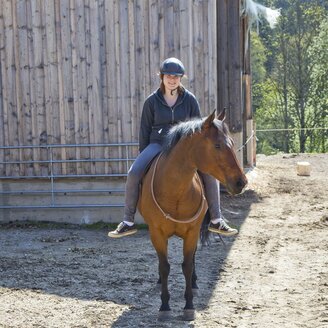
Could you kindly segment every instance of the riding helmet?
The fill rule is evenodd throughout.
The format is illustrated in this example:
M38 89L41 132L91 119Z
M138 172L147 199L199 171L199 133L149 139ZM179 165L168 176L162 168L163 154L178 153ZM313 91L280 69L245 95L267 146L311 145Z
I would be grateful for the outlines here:
M160 72L161 74L172 75L183 76L185 72L185 69L183 64L179 59L172 57L163 61L160 67Z

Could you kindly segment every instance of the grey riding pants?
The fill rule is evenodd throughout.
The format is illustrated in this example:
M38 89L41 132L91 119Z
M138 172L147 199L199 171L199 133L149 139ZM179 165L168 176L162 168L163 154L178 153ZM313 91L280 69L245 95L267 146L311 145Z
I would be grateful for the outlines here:
M125 196L124 219L126 221L133 222L139 197L139 185L148 165L155 156L161 152L162 146L156 143L151 143L138 155L128 172L127 180L125 188ZM219 182L215 178L209 175L199 172L202 181L203 179L205 196L207 201L211 219L220 218L221 216Z

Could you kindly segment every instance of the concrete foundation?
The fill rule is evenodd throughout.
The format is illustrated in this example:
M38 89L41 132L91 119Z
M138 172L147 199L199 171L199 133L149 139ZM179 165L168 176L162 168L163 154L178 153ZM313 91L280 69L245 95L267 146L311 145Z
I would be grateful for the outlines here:
M117 223L121 221L123 217L124 205L124 194L125 178L110 179L102 178L97 179L66 179L58 180L54 183L48 180L33 179L29 180L0 180L0 222L20 221L24 220L39 221L46 221L79 224L90 224L98 222ZM144 223L142 218L138 212L136 215L136 223Z

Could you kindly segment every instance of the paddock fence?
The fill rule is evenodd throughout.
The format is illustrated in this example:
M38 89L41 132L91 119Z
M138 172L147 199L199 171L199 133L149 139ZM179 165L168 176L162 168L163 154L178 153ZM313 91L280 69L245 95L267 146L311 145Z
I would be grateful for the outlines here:
M1 147L0 148L9 151L32 149L46 150L47 158L41 161L30 160L24 161L0 162L1 165L8 166L16 165L20 166L42 166L42 175L10 175L0 176L1 185L0 192L0 209L6 209L67 208L85 208L108 207L123 207L123 202L117 203L113 203L100 197L97 203L81 202L67 203L67 198L76 200L76 196L87 195L98 196L101 194L111 196L115 194L123 194L125 190L121 187L126 178L129 167L135 159L133 155L135 149L139 145L136 143L124 143L120 144L103 144L63 145L29 146ZM120 158L99 158L58 160L54 159L54 153L58 150L70 148L78 149L87 148L113 148L120 147L123 151ZM119 171L115 172L107 170L109 172L97 174L80 173L72 174L62 174L61 169L57 167L64 163L68 166L75 166L86 164L95 166L99 163L104 163L108 164L113 162L118 163ZM29 196L34 196L34 204L28 203L22 204L22 197L30 200ZM115 188L111 187L115 181L119 181L121 188ZM96 188L101 183L106 188ZM21 168L22 173L29 170ZM74 197L65 197L68 195L74 195ZM32 186L28 181L33 181ZM105 201L102 204L99 200Z

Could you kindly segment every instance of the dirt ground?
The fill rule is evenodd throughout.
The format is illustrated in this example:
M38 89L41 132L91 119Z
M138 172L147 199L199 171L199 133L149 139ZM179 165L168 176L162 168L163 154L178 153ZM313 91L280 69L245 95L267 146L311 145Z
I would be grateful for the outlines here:
M231 224L240 228L239 236L224 239L225 244L213 238L210 246L198 250L196 262L200 291L195 298L196 318L193 322L183 322L179 319L184 305L183 293L184 281L181 269L182 255L181 240L172 237L169 244L169 258L171 265L169 284L171 295L172 320L168 322L157 322L157 315L160 302L159 292L156 286L157 276L157 258L150 242L147 230L141 230L136 235L118 240L108 239L106 229L92 230L83 227L1 225L0 233L0 327L207 327L266 327L306 327L311 328L328 327L328 154L305 155L292 155L258 156L256 168L248 173L249 186L241 196L233 197L223 194L222 205L225 214ZM308 161L312 166L311 176L304 177L296 174L297 161Z

